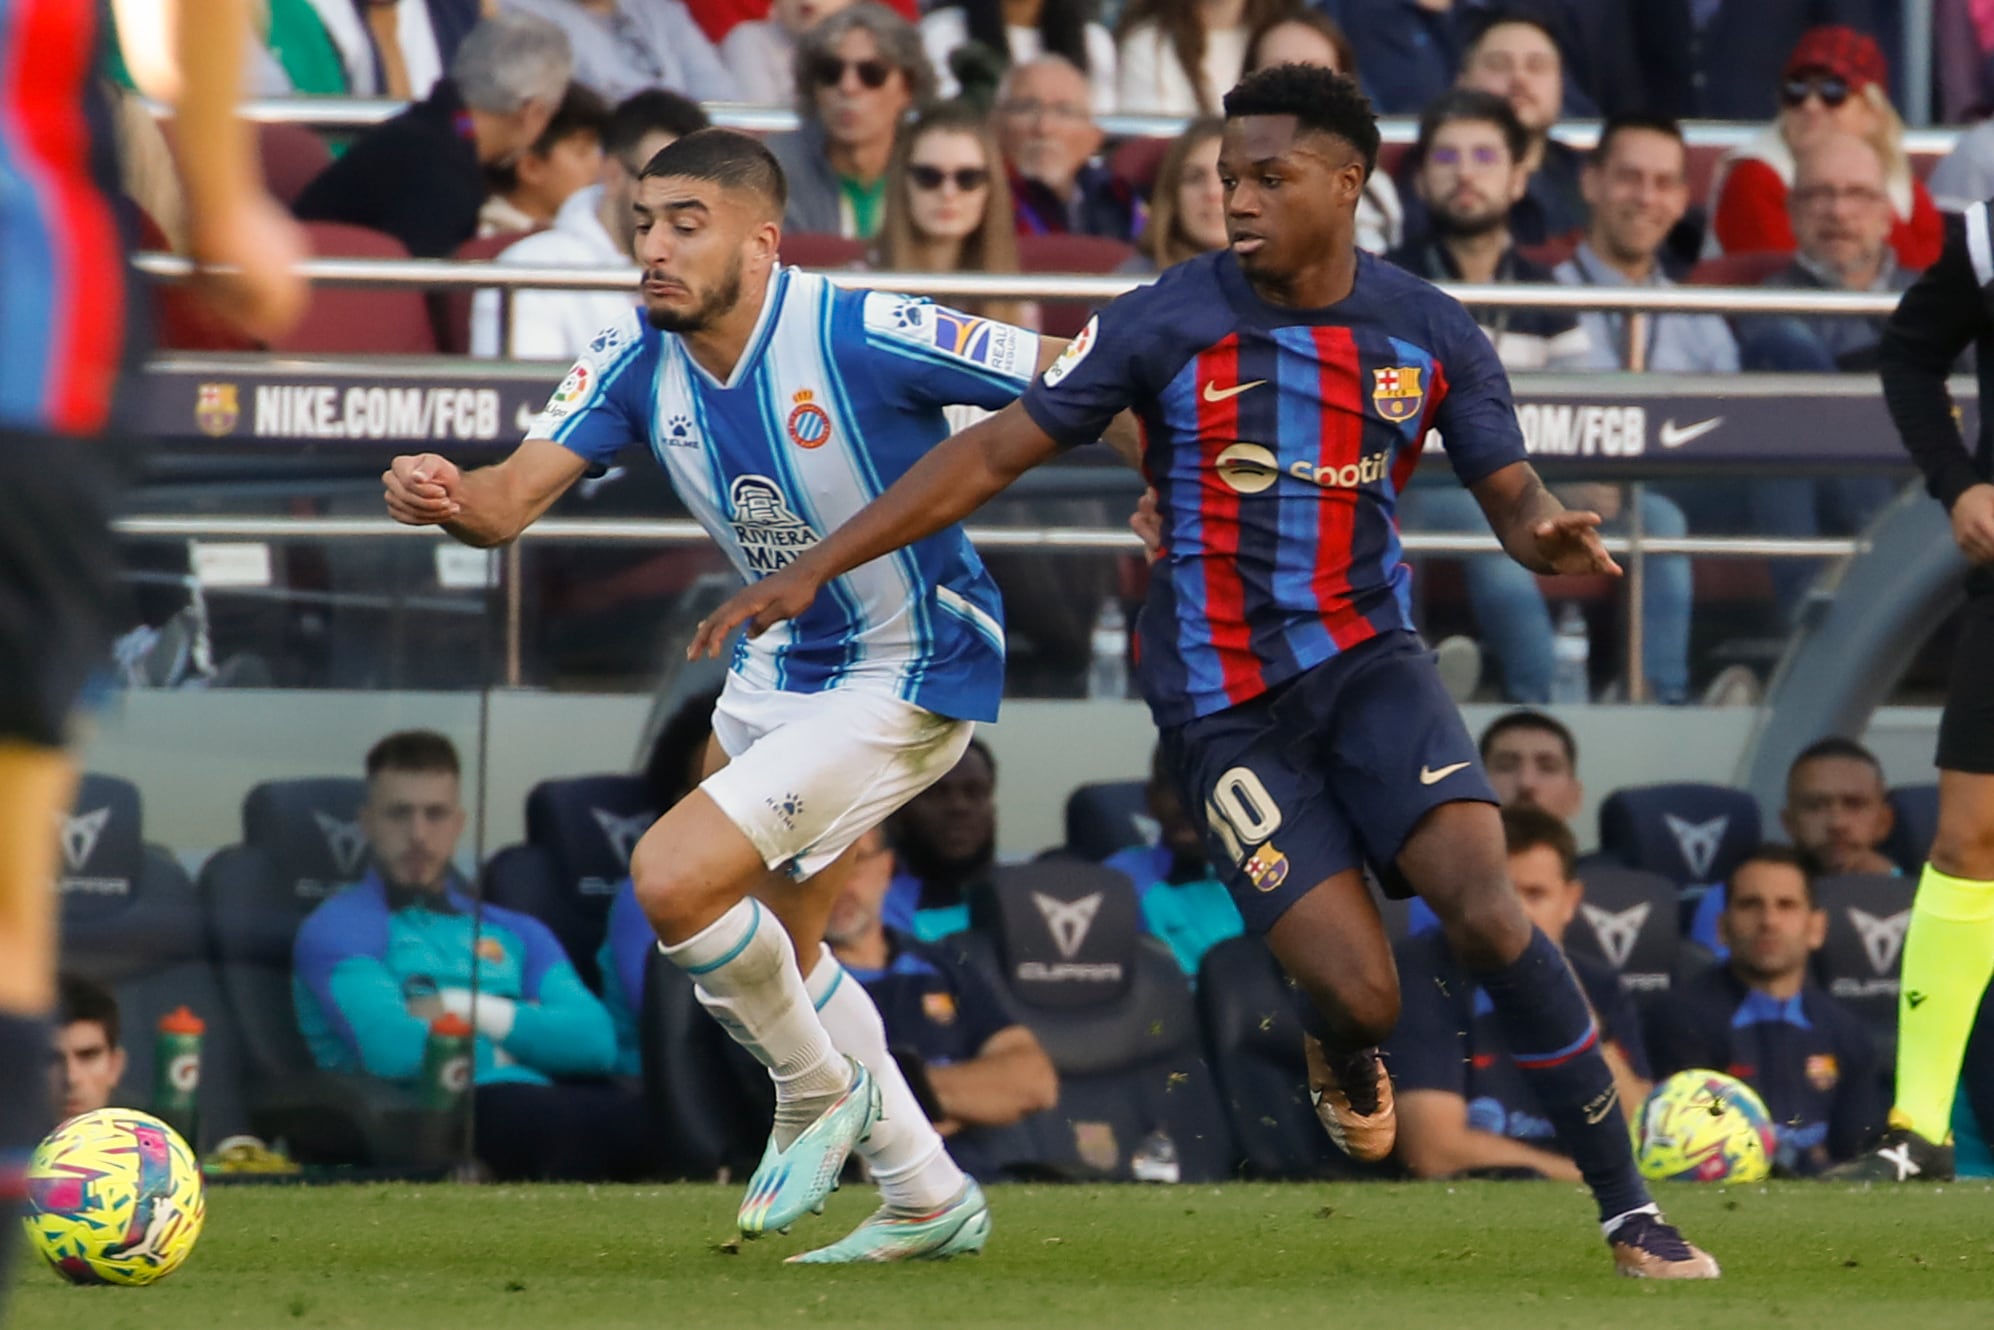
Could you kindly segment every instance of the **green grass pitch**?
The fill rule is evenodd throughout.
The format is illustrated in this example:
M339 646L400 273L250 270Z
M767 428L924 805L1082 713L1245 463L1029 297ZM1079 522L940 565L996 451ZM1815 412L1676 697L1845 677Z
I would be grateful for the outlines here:
M1661 1197L1673 1218L1724 1262L1725 1278L1712 1285L1656 1285L1617 1279L1579 1190L1550 1183L1048 1187L993 1188L994 1233L986 1255L945 1264L862 1268L784 1267L781 1257L842 1233L871 1203L862 1188L849 1188L794 1233L727 1250L737 1189L713 1187L489 1187L213 1188L201 1245L180 1272L152 1289L70 1288L44 1267L25 1268L15 1291L14 1324L24 1330L225 1330L229 1327L717 1330L721 1327L1041 1327L1048 1330L1370 1327L1376 1330L1559 1330L1905 1327L1909 1330L1994 1327L1994 1188L1979 1183L1869 1191L1799 1183L1731 1188L1672 1186Z

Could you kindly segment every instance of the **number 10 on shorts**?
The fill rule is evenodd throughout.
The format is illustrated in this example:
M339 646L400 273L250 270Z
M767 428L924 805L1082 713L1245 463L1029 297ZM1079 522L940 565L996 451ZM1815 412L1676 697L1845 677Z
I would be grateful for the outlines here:
M1259 777L1249 768L1242 766L1229 769L1219 778L1204 807L1208 824L1223 844L1232 862L1241 869L1258 891L1271 891L1285 880L1288 867L1286 857L1268 843L1282 823L1282 813Z

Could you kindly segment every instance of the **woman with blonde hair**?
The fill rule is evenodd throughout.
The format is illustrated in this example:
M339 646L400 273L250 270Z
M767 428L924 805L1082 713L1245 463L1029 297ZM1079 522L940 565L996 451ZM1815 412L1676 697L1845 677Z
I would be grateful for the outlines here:
M1152 205L1138 245L1139 252L1120 267L1123 272L1155 273L1203 253L1225 248L1228 244L1223 191L1216 166L1225 122L1219 116L1205 116L1191 122L1171 145L1160 164L1152 196Z
M890 271L1017 273L1019 267L1011 194L1001 165L1002 157L986 117L966 102L946 102L929 105L901 127L888 163L883 215L871 258L873 268ZM1037 310L1029 302L988 301L959 304L965 310L994 320L1030 327L1037 323Z
M1850 135L1872 143L1885 165L1893 222L1890 243L1899 263L1914 270L1929 267L1938 257L1943 239L1943 220L1922 183L1913 174L1902 145L1904 124L1886 96L1888 69L1878 44L1865 34L1844 26L1823 26L1805 33L1787 60L1779 91L1781 109L1769 129L1723 158L1713 185L1713 218L1706 254L1793 250L1798 247L1788 207L1797 154L1829 135Z

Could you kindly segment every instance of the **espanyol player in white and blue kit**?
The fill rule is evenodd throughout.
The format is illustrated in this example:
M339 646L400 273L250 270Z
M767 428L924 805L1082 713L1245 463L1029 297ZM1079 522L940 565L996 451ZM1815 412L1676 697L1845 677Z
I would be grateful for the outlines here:
M707 780L646 833L631 860L636 893L669 958L694 978L702 1004L771 1070L778 1096L776 1128L739 1213L744 1234L784 1228L822 1203L851 1148L864 1154L886 1204L844 1241L793 1260L844 1261L944 1256L981 1249L989 1226L984 1197L948 1155L887 1051L878 1011L821 944L851 844L956 764L977 721L994 720L1002 687L1004 634L998 590L959 528L951 527L841 577L811 612L737 650L715 717ZM960 403L995 409L1013 400L1061 344L915 299L847 289L778 264L785 187L775 160L752 137L712 129L681 138L648 163L635 205L645 309L599 334L506 462L466 474L435 455L398 458L385 478L389 511L401 522L440 525L474 546L508 542L578 479L633 441L645 440L696 518L750 581L780 569L864 507L949 433L942 408Z

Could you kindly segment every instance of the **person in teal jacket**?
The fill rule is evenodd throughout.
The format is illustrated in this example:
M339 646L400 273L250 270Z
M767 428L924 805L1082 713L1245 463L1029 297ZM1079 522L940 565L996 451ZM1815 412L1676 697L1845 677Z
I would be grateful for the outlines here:
M1121 872L1135 884L1144 930L1167 943L1184 973L1195 981L1203 955L1212 945L1243 933L1243 922L1229 892L1212 869L1201 835L1185 809L1159 748L1154 755L1146 792L1149 810L1160 830L1157 844L1129 847L1105 859L1104 866Z
M413 1084L420 1075L431 1022L448 1012L475 1027L476 1152L497 1176L587 1179L636 1176L652 1154L636 1097L601 1080L616 1067L616 1040L608 1012L582 982L552 931L527 915L474 901L450 866L464 823L457 754L447 737L415 730L387 736L367 755L368 794L360 819L374 863L366 877L322 903L301 925L293 944L293 994L301 1030L316 1063L324 1069Z

